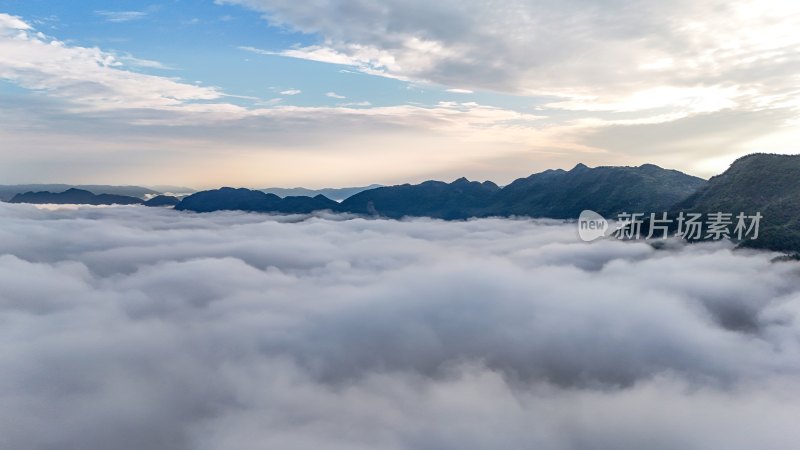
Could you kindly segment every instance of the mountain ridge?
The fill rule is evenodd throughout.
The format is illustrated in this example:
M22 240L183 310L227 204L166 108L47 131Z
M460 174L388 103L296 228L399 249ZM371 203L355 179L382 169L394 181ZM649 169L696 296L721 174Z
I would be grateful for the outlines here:
M208 190L195 193L184 198L176 205L175 209L183 211L206 212L229 210L238 210L252 212L298 213L308 213L319 210L336 208L338 203L322 195L318 195L314 197L292 196L282 198L274 194L243 188L224 187L216 190Z
M7 202L12 203L49 204L76 204L99 205L126 205L141 204L145 202L142 198L128 196L109 194L95 194L87 190L75 188L71 188L59 193L54 193L46 191L36 192L29 192L17 194Z
M711 178L706 185L674 206L674 212L721 212L734 214L743 213L750 214L761 213L763 217L760 224L760 235L758 239L743 241L743 246L776 250L789 250L800 251L800 155L787 155L764 153L755 153L739 158L724 172Z
M260 191L277 195L281 197L298 196L302 196L313 197L320 194L330 199L337 201L341 201L363 191L384 186L376 183L368 186L357 187L310 189L301 187L289 188L277 188L277 187L258 189Z
M129 196L144 199L149 196L159 195L163 191L159 191L152 188L132 185L96 185L90 184L84 185L80 185L53 183L47 184L30 184L0 185L0 201L8 201L16 195L31 192L42 192L59 193L72 188L88 191L97 195L104 194Z
M561 219L576 218L582 209L594 209L606 216L633 209L643 212L665 210L703 185L706 180L648 163L638 167L624 166L604 166L591 168L581 163L569 170L551 169L518 179L503 188L490 181L471 181L464 177L448 182L429 180L420 183L378 187L359 192L338 203L324 196L308 197L286 197L289 201L285 203L276 195L254 190L226 188L199 192L184 198L176 209L203 212L218 210L241 210L259 212L309 212L315 208L356 214L394 218L421 216L450 220L461 220L473 217L512 216L548 217ZM300 206L288 208L289 202Z
M562 219L576 218L583 209L590 209L604 216L613 216L624 211L648 213L668 210L672 205L688 196L706 183L703 179L672 169L665 169L653 164L644 164L640 166L601 166L590 168L583 164L578 164L569 170L551 169L518 179L503 188L487 212L491 215L516 215Z
M323 195L283 197L257 190L229 187L198 192L181 199L163 196L150 203L160 206L171 206L180 211L206 212L228 210L288 214L329 210L335 212L400 219L415 216L461 221L473 217L520 216L575 220L583 209L589 209L611 219L619 213L700 212L707 214L715 212L762 214L763 222L759 239L742 242L745 246L776 250L800 251L800 155L756 153L739 158L724 172L706 180L652 164L636 166L600 166L592 168L579 163L569 170L550 169L521 178L502 188L490 181L471 181L464 177L448 182L429 180L421 183L379 187L359 192L339 203ZM138 198L94 193L74 188L59 194L47 192L30 192L16 195L11 202L113 204L148 204Z

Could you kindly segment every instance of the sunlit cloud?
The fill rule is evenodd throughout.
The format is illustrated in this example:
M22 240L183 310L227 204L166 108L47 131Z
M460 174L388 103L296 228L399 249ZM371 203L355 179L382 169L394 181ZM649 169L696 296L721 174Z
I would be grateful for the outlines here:
M235 3L264 12L269 23L324 36L324 44L287 49L275 53L293 57L354 66L370 73L439 84L457 89L483 89L530 94L547 94L570 98L595 98L604 103L603 95L617 98L650 96L655 89L730 89L762 95L777 82L788 96L798 61L797 50L800 39L795 31L800 25L800 8L791 2L743 0L721 4L711 1L669 3L653 1L636 2L624 1L599 4L508 1L498 5L481 2L440 2L433 6L423 1L387 1L382 8L372 8L365 4L342 10L329 3L320 8L305 8L289 1L219 0L219 3ZM768 75L760 69L765 62L772 67ZM771 79L771 87L763 84L765 75Z
M707 177L724 170L724 162L751 151L791 151L798 126L798 87L795 5L742 1L715 8L705 1L669 6L649 1L588 8L575 4L534 4L510 1L502 8L489 9L481 2L403 3L386 2L384 14L355 4L352 17L342 17L339 11L311 11L290 3L249 0L240 4L267 14L268 24L315 37L302 44L269 50L243 45L237 50L268 56L270 64L288 64L291 57L343 66L334 70L392 78L398 89L380 93L359 94L358 77L317 86L292 81L276 83L262 99L263 85L241 90L237 84L220 86L149 73L162 70L184 75L169 63L50 37L33 28L33 19L0 13L0 78L30 92L23 97L5 98L0 135L9 148L26 149L8 155L0 173L9 182L28 182L43 176L75 177L75 181L161 183L179 176L181 183L206 187L222 184L248 185L311 184L315 186L388 183L466 176L503 182L549 168L569 168L580 162L592 165L635 165L653 163ZM145 171L134 155L146 155L152 165ZM336 170L314 170L316 159ZM191 171L177 170L178 162L194 166ZM475 102L456 102L453 93ZM570 27L556 26L569 18Z

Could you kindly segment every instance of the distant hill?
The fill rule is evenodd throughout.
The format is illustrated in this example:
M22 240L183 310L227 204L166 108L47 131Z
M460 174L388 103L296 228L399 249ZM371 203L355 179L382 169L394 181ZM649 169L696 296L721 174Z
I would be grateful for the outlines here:
M182 186L164 185L156 185L152 186L147 186L147 188L151 189L159 193L166 194L189 194L197 192L197 190L192 188Z
M423 216L450 220L457 219L464 219L482 214L500 188L494 183L487 181L482 183L461 178L451 183L436 181L428 181L415 185L406 184L397 186L381 187L361 192L343 201L340 206L341 211L394 218L409 216Z
M22 185L0 185L0 201L8 201L18 194L30 192L47 192L60 193L72 188L88 191L95 194L107 194L129 196L143 199L148 196L158 195L161 192L148 188L137 186L120 186L98 185L79 185L57 184L24 184Z
M299 196L293 196L282 198L274 194L270 194L259 191L242 188L237 189L228 187L214 190L203 191L184 197L176 207L177 210L200 212L207 212L229 210L237 210L255 212L293 213L307 213L315 211L329 209L333 210L339 207L338 203L322 195L317 195L313 197Z
M313 197L317 195L323 195L331 200L341 201L358 193L367 190L382 187L382 185L374 184L369 186L363 187L329 188L315 190L300 187L294 188L270 188L260 189L260 191L277 195L281 197L296 196L302 196Z
M775 250L800 251L800 155L754 154L739 158L723 173L710 179L707 185L674 206L673 210L678 211L709 213L718 212L730 213L734 215L743 212L749 215L760 211L763 217L759 229L759 239L744 241L742 245Z
M174 196L158 195L142 203L146 206L153 207L166 207L170 206L173 207L180 203L180 199Z
M643 213L668 211L671 206L692 194L707 183L702 179L674 170L669 170L650 164L634 167L601 167L591 168L580 163L570 170L549 170L516 180L498 192L485 214L504 216L515 215L561 219L576 219L582 210L589 209L607 217L612 217L621 212L639 212Z
M101 194L97 195L89 191L75 188L72 188L60 193L44 192L29 192L15 195L8 203L54 204L76 204L99 205L110 205L115 204L124 205L139 204L144 203L142 199L136 197L108 194Z

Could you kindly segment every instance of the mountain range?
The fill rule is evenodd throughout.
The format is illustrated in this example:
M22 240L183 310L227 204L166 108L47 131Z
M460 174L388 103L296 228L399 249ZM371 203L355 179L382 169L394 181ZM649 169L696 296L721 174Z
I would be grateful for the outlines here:
M224 187L219 189L199 192L184 198L175 208L181 210L200 212L208 212L226 210L237 210L253 212L294 213L308 213L320 210L337 210L340 204L320 194L314 197L292 196L282 198L274 194L265 193L261 191L239 188Z
M95 194L89 191L75 188L71 188L63 192L55 193L45 191L39 192L29 192L17 194L7 202L12 203L53 204L76 204L99 205L109 205L113 204L126 205L141 204L145 202L140 198L122 195L108 194Z
M576 218L583 209L592 209L608 217L626 211L648 212L664 211L705 184L705 180L673 170L668 170L649 164L636 167L603 167L591 168L581 164L570 170L550 170L519 179L502 188L490 181L478 182L461 178L449 183L431 180L422 183L379 187L359 192L338 204L320 195L313 197L298 196L281 199L275 195L252 190L227 188L196 193L183 199L177 209L204 212L219 210L241 210L263 212L311 211L317 209L393 218L420 216L451 220L493 216L522 216L564 219ZM288 208L285 204L290 202L296 207Z
M145 206L158 207L164 207L168 206L173 207L179 204L180 200L175 196L157 195L146 201L138 197L110 194L95 194L89 191L75 188L71 188L59 193L55 193L46 191L36 192L29 192L17 194L7 201L10 203L49 204L75 204L98 205L132 205L141 204Z
M707 180L649 164L633 167L588 167L580 163L570 170L549 170L518 179L503 188L489 181L479 182L461 178L449 183L439 181L376 187L359 191L339 203L319 193L313 196L282 196L257 190L229 187L198 192L182 198L160 196L145 202L139 198L106 194L97 195L85 190L71 189L61 193L31 192L14 196L10 201L16 203L146 204L150 206L172 206L181 211L207 212L229 210L271 213L308 213L321 210L391 218L419 216L450 220L496 216L522 216L561 219L576 219L582 210L589 209L611 219L621 212L655 213L664 212L692 212L762 213L759 239L743 242L747 246L778 250L800 251L800 155L753 154L736 160L725 172Z
M19 185L0 185L0 201L9 202L15 195L30 192L44 192L57 193L66 191L73 188L90 192L94 194L101 194L120 195L140 198L143 199L148 197L157 195L166 191L162 191L140 186L123 186L101 185L79 185L57 184L23 184ZM170 191L173 192L194 192L190 190L186 191Z

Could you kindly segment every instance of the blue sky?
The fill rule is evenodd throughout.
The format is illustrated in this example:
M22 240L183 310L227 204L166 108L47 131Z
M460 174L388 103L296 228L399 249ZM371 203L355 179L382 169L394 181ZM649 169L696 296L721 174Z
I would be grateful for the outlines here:
M93 182L142 184L332 186L467 177L505 182L543 169L576 165L631 165L654 163L707 177L721 171L736 157L755 151L793 152L798 132L798 78L800 71L800 6L787 0L679 1L669 5L653 0L481 1L363 0L302 2L266 0L68 2L0 0L0 120L6 163L0 170L0 182Z
M6 11L20 16L37 25L37 29L72 44L89 47L96 46L116 53L133 55L137 58L158 62L167 69L136 67L137 71L167 76L177 76L184 80L219 87L229 94L259 98L264 101L280 97L292 105L335 104L338 100L326 97L325 93L338 90L358 97L378 93L389 96L395 91L404 89L403 83L378 77L356 77L339 71L343 68L327 64L275 56L262 56L238 48L247 46L276 52L296 44L309 45L317 41L318 37L275 27L266 26L261 14L235 6L217 5L212 2L182 1L159 3L133 1L107 2L102 1L64 2L34 0L30 1L4 1L0 3ZM304 93L293 96L281 96L280 92L301 87ZM358 92L348 88L358 84Z
M309 46L321 43L325 38L313 33L305 33L283 26L269 26L262 13L237 6L204 1L143 2L139 1L99 1L59 2L42 0L22 1L0 1L0 8L4 11L24 18L39 30L76 46L94 47L160 64L163 68L134 65L133 70L219 87L227 94L248 98L231 97L229 101L247 105L254 105L280 98L283 105L310 106L332 106L349 103L353 106L366 102L380 107L406 103L435 104L441 101L465 102L472 101L528 111L534 110L539 102L536 98L485 92L459 93L447 92L448 87L427 83L423 85L377 76L369 76L354 70L351 66L325 63L254 52L255 49L276 53L288 48ZM325 95L332 92L346 99ZM293 91L302 91L293 95L280 94Z

